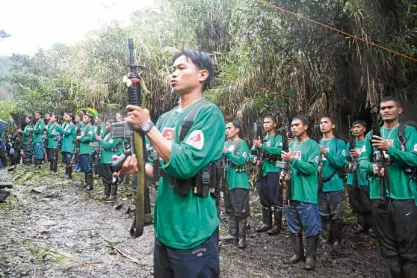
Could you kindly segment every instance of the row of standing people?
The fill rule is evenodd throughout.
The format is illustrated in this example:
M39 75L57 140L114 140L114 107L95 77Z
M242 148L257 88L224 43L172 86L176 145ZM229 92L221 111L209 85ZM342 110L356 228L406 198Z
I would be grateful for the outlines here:
M105 197L115 198L117 191L117 179L114 178L110 169L110 165L114 155L118 155L123 152L123 143L121 138L112 139L110 130L113 120L109 120L104 123L100 117L96 118L94 114L81 110L79 115L75 115L71 113L64 113L62 117L64 121L61 125L57 123L57 115L53 114L49 115L43 119L40 112L34 113L34 119L30 116L25 117L26 126L23 130L18 129L16 134L12 136L14 149L14 158L15 164L22 158L24 164L34 164L38 169L45 160L45 153L49 163L51 172L56 173L58 166L58 152L61 151L62 158L62 162L65 166L65 179L72 179L74 169L84 173L84 189L90 192L93 188L94 171L102 178L104 186L104 191ZM123 121L121 116L118 112L116 115L116 121Z
M228 234L222 240L235 240L240 248L246 247L246 220L249 215L249 178L245 164L251 161L259 167L260 174L256 184L262 207L262 225L257 228L257 232L268 232L269 236L281 233L283 210L285 214L293 248L294 255L283 263L292 264L305 259L305 270L313 270L316 265L316 251L320 243L334 247L341 246L343 226L344 183L346 182L351 210L357 218L357 231L377 236L382 254L387 260L393 277L411 277L416 273L417 243L415 236L417 232L417 187L415 171L409 169L417 168L417 130L409 126L400 131L399 115L402 111L400 103L396 98L388 97L381 101L381 117L385 124L381 128L381 137L366 135L366 122L359 120L355 121L350 128L355 139L352 147L334 135L335 125L331 117L323 117L320 122L320 130L323 136L318 143L310 138L308 134L309 121L303 116L293 117L291 124L291 132L294 137L286 153L283 149L283 137L275 132L277 123L274 117L266 116L263 123L266 134L263 140L256 138L250 151L247 143L238 136L242 126L236 121L226 122L226 134L228 139L224 148L226 189L224 194L225 210L228 217ZM373 157L376 151L382 151L389 162L383 170L379 169ZM385 194L378 191L381 178L387 185ZM303 234L307 238L305 249L303 242ZM343 177L346 169L348 171L347 180ZM283 187L286 187L287 195L283 196ZM402 135L405 143L400 143Z

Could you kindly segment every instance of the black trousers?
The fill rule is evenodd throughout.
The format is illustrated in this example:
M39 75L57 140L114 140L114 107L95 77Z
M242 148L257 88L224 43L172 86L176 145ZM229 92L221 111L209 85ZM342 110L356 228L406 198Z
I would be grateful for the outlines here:
M371 220L372 212L372 206L371 202L369 198L369 186L360 186L355 187L348 184L347 188L349 199L349 203L353 214L357 216L358 224L360 225L365 229L369 229L372 225L372 218Z
M102 181L104 185L105 186L109 186L111 185L113 180L113 176L111 171L110 164L101 164L101 173Z
M249 189L235 188L236 189L226 190L225 189L224 200L225 211L228 216L235 216L241 218L245 218L249 216L250 215L249 202Z
M415 204L414 200L389 200L388 198L384 205L378 200L372 200L372 214L374 229L377 235L381 254L386 258L399 256L402 261L413 261L417 262L417 207ZM388 201L391 201L391 209L388 203Z
M58 149L56 148L47 148L47 157L49 162L54 162L58 160Z

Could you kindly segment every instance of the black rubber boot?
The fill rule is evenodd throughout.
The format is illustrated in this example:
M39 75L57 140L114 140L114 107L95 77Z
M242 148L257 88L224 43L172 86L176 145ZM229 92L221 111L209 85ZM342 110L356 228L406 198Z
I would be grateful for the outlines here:
M238 223L235 216L234 215L230 215L232 216L229 216L229 220L228 224L229 226L228 230L228 234L219 238L222 241L227 241L236 240L238 235Z
M53 161L51 161L49 162L50 166L50 170L52 173L53 169Z
M117 185L118 187L117 183L113 183L111 186L110 194L110 198L108 199L115 200L117 196Z
M238 220L238 247L244 249L242 248L246 248L246 241L247 223L247 219L245 218L237 218Z
M88 186L88 183L87 182L88 178L87 177L88 173L84 173L85 177L84 182L85 182L83 187L85 190Z
M87 184L85 189L86 191L90 191L93 190L93 179L94 177L92 172L88 173L86 173L86 182Z
M293 250L293 256L287 260L286 260L282 263L287 264L294 264L299 262L300 261L304 260L304 250L302 236L301 232L300 234L298 234L290 233L290 239L292 244Z
M402 265L403 275L404 278L409 278L416 277L417 273L417 262L408 261L404 261Z
M109 198L110 196L111 184L104 184L104 198Z
M337 221L332 221L332 230L333 244L333 248L337 248L341 246L342 242L342 236L343 226L343 222L339 220Z
M331 244L332 240L332 228L331 221L326 217L321 217L322 228L322 232L320 236L321 238L321 244Z
M59 161L55 160L53 162L53 167L52 171L56 173L57 171L58 166L58 162Z
M68 167L68 178L71 179L72 179L73 166L71 165L66 166Z
M316 254L318 246L319 240L319 236L317 235L315 236L314 236L307 238L306 247L306 259L304 269L307 270L314 270L316 266Z
M386 258L390 269L391 276L394 278L404 278L403 272L400 260L401 259L397 256L393 257ZM410 277L415 277L415 272L414 274L412 273Z
M269 207L264 207L263 205L262 210L262 215L263 225L257 229L255 230L258 232L265 232L271 229L272 227L272 221L271 208Z
M272 228L268 232L269 235L275 235L280 234L281 230L282 222L282 209L277 207L274 207L273 211L273 216L274 224Z

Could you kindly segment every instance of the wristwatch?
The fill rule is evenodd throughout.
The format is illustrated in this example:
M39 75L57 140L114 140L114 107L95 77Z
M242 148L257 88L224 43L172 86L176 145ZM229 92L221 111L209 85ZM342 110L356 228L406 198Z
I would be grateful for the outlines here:
M148 133L150 130L154 125L152 121L148 121L141 124L141 130L142 130L144 134Z

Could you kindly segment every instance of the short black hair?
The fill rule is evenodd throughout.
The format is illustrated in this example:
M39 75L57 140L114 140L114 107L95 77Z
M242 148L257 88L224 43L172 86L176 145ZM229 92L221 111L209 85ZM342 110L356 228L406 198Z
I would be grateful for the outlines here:
M357 120L353 122L351 127L353 127L353 126L358 124L364 126L366 129L367 127L367 125L365 121L361 120Z
M383 98L382 98L380 102L381 103L389 101L394 101L400 109L402 106L402 105L400 101L397 97L393 96L387 96Z
M292 122L294 120L301 120L304 126L305 125L310 126L310 122L309 121L305 115L300 114L295 116L292 118Z
M235 119L234 120L230 120L226 122L226 124L230 123L233 124L234 127L239 129L239 130L241 129L241 125L239 121Z
M273 120L276 124L277 122L277 121L275 117L271 115L268 115L264 116L264 120L266 118Z
M332 124L335 124L333 117L325 115L326 116L322 116L320 120L320 121L325 118L329 119Z
M173 58L173 62L174 64L175 60L182 56L184 56L191 60L193 64L197 66L199 69L203 70L207 70L209 75L207 79L206 79L203 87L203 91L204 91L209 88L210 88L214 81L214 64L212 60L208 54L202 51L192 50L183 50L183 51L176 53Z
M74 114L68 112L64 112L64 114L69 115L67 116L71 117L72 121L74 118Z

